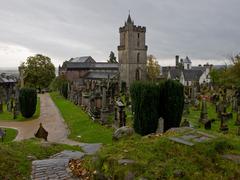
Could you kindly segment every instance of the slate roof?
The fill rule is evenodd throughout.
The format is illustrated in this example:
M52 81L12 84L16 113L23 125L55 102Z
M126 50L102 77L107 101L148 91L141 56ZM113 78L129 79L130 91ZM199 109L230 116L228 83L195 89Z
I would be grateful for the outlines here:
M64 67L68 69L114 69L118 70L119 66L119 64L117 63L104 63L106 62L99 63L101 62L95 63L88 63L74 62L70 62L68 61L64 63Z
M176 69L171 69L170 72L171 79L180 79L181 74L181 70L179 69L174 68Z
M201 76L204 72L206 68L205 67L201 67L195 66L196 67L192 67L192 69L188 70L182 70L175 67L162 67L162 72L165 77L169 76L168 75L169 70L170 72L171 79L180 79L181 73L182 71L184 76L185 81L198 81Z
M3 73L1 74L0 75L0 83L16 83L17 81L17 77L13 75L5 74L7 73Z
M90 56L81 56L83 57L78 57L72 58L67 62L80 63L85 63L86 62L93 63L96 61Z
M183 59L184 64L185 63L191 63L191 61L187 55L185 59Z
M200 78L203 73L203 71L201 70L183 70L183 73L185 81L199 81Z

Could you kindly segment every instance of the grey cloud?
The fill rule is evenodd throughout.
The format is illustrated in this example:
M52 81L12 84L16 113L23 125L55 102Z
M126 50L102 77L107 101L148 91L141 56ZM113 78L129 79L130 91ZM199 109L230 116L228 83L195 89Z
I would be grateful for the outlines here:
M219 59L224 59L227 54L238 53L240 44L240 26L238 22L240 18L238 7L240 7L240 1L236 0L204 0L200 1L192 0L163 0L159 1L153 0L100 0L90 0L86 1L80 0L51 0L47 1L37 0L27 0L23 1L15 0L11 0L5 1L1 0L0 13L0 42L7 44L15 44L26 48L35 53L43 53L53 58L56 65L71 57L85 55L91 55L96 59L102 61L106 60L111 50L117 52L117 46L119 42L118 28L123 25L128 13L129 8L131 11L131 15L136 25L142 25L147 27L147 43L149 47L149 53L153 54L160 60L173 59L176 54L183 56L189 55L192 59L213 60L217 63ZM0 66L3 66L3 61L0 56Z

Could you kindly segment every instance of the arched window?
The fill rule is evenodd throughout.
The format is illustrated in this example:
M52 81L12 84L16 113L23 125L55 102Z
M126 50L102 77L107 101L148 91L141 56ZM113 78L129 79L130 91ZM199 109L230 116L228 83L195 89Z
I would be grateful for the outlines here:
M141 62L140 61L140 53L137 53L137 63Z
M136 71L135 78L136 80L140 80L140 73L138 68Z

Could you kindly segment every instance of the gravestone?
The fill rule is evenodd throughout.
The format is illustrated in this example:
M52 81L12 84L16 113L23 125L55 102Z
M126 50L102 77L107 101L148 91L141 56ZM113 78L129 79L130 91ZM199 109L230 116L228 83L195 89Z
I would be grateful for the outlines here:
M237 136L240 136L240 127L238 127L237 130Z
M190 127L190 125L189 121L186 120L188 119L183 119L185 120L181 123L181 127Z
M119 99L117 102L116 100L116 104L118 108L117 115L117 120L119 124L119 127L125 126L126 124L126 115L124 110L125 106Z
M164 120L161 116L158 120L158 126L156 132L156 134L160 134L164 133Z
M101 116L101 120L100 118L101 124L105 124L107 123L107 119L109 115L108 107L107 103L106 92L106 88L103 84L102 89L102 101Z
M210 130L211 129L211 125L212 121L208 120L204 125L204 127L206 130Z
M0 137L2 140L3 143L3 139L6 134L6 131L1 128L0 129Z
M3 111L3 103L1 99L0 100L0 113L4 112Z
M36 134L35 133L35 137L40 138L42 138L46 140L47 141L48 132L43 128L42 123L40 123L40 126Z
M238 109L236 119L235 125L240 126L240 107L238 107Z
M202 101L202 105L201 112L199 122L206 124L204 123L208 122L208 117L207 106L205 98L204 97Z
M229 129L227 124L226 123L226 117L225 113L222 113L221 118L220 131L224 133L227 133Z

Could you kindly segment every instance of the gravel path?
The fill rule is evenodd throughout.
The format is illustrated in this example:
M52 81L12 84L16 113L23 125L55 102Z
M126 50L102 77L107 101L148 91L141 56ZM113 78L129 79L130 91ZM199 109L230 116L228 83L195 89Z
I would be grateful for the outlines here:
M18 130L18 133L15 139L15 141L20 141L26 139L28 139L34 137L34 133L36 133L39 127L39 125L41 122L43 126L48 132L48 141L57 143L73 145L78 145L82 147L84 151L88 154L92 154L96 152L101 146L100 142L95 144L82 143L68 139L67 137L69 132L67 127L58 109L55 105L50 96L48 93L44 93L46 94L41 94L39 95L40 99L40 116L38 119L34 120L21 122L15 121L0 121L0 127L4 127L13 128Z

